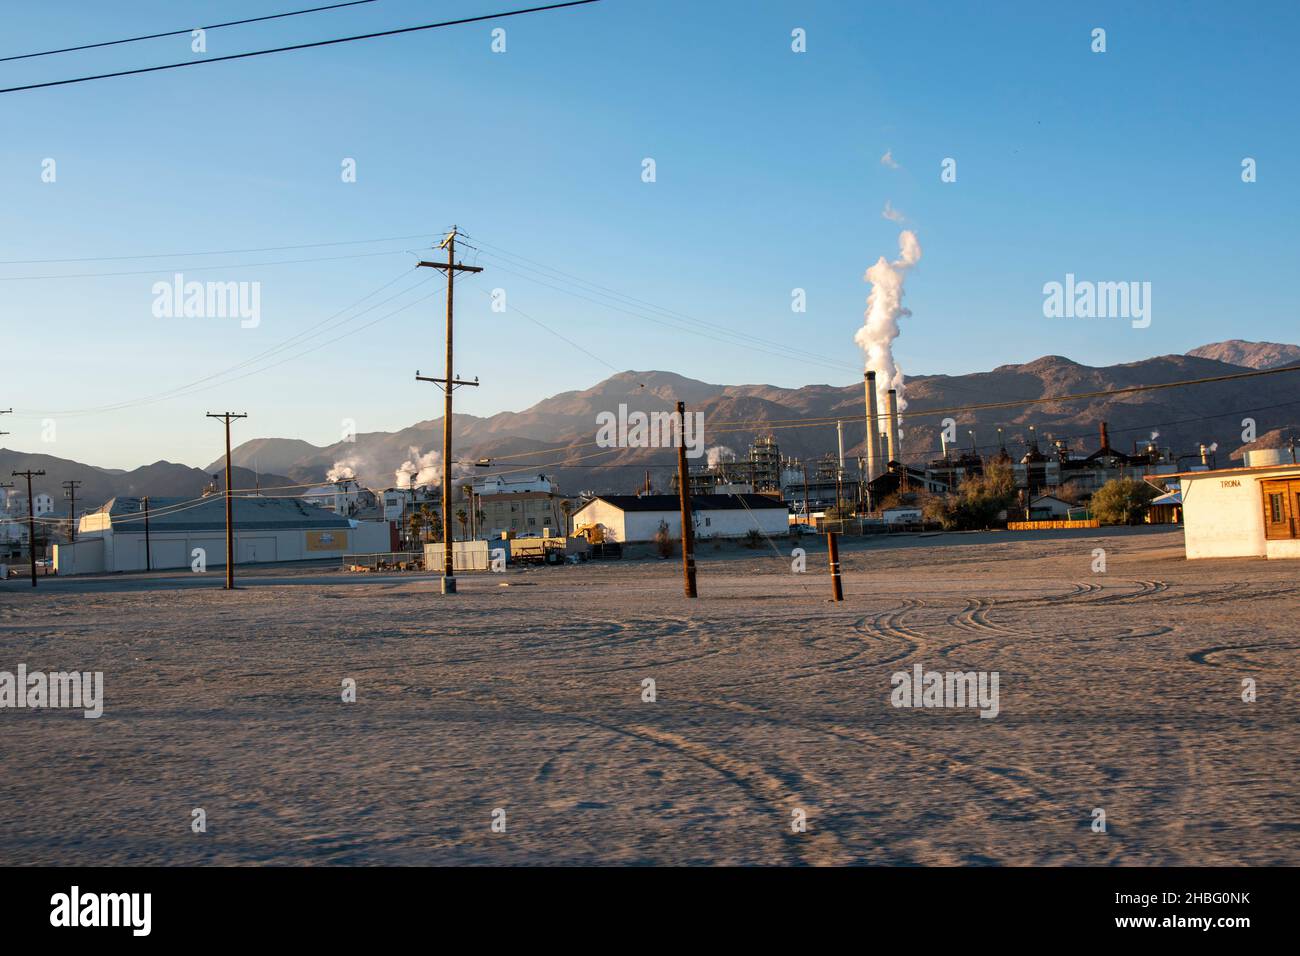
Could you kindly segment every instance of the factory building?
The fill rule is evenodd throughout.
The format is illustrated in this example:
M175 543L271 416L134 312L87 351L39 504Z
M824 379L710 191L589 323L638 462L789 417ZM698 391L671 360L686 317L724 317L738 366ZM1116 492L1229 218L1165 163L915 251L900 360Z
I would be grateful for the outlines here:
M531 477L513 478L497 475L476 479L471 483L474 516L473 527L474 537L495 539L507 533L513 536L542 535L548 530L551 535L561 535L568 524L566 506L570 501L559 493L553 481L544 474ZM464 505L457 505L454 511L465 510L469 519L470 506L467 500Z
M621 543L649 542L654 540L662 525L666 525L668 535L676 540L681 534L680 496L678 495L616 495L598 496L585 503L571 515L573 528L599 524L604 528L607 539ZM755 529L767 535L787 534L789 530L789 513L786 504L773 496L761 494L724 494L720 495L695 495L690 498L695 535L698 539L743 537Z
M1300 558L1300 465L1292 461L1286 449L1272 449L1250 454L1244 467L1187 472L1173 476L1180 482L1186 558L1190 559L1234 557Z
M116 497L80 519L76 543L55 546L54 565L60 574L107 573L192 568L199 559L209 568L226 565L224 496L214 495L195 501L176 498L149 498L148 524L141 498ZM344 553L386 552L392 549L389 523L355 521L295 498L237 496L232 499L236 565L341 558Z

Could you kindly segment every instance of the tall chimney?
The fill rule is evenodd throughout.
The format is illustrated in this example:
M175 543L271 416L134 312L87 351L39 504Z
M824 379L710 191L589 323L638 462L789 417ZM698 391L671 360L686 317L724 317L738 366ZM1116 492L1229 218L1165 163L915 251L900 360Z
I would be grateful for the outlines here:
M1107 423L1103 420L1100 424L1100 433L1101 449L1109 449L1109 443Z
M897 399L897 391L891 388L887 392L888 414L888 461L901 461L901 436L899 430Z
M866 408L866 435L867 481L874 480L881 472L880 462L881 450L879 439L880 430L875 379L875 371L866 371L864 376Z
M843 440L842 421L837 420L838 463L839 472L842 474L844 470L844 447Z
M1201 464L1208 467L1208 448L1204 443L1200 443L1199 449Z

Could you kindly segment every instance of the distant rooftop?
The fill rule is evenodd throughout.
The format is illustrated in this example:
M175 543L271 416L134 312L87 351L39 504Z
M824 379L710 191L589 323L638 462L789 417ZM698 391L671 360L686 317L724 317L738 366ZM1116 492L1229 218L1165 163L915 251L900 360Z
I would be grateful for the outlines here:
M733 510L777 508L787 510L785 502L767 495L752 493L737 494L722 494L690 495L691 509L697 511L714 510ZM675 511L680 509L680 499L678 495L662 494L646 495L600 495L593 499L603 501L626 512L648 512Z
M311 529L345 529L351 526L348 519L296 498L249 496L233 496L232 501L233 526L239 531ZM149 498L149 524L151 532L198 531L224 531L226 526L224 496L212 495L197 501L181 498ZM118 496L110 500L94 513L109 515L114 530L141 531L144 525L144 511L142 498Z

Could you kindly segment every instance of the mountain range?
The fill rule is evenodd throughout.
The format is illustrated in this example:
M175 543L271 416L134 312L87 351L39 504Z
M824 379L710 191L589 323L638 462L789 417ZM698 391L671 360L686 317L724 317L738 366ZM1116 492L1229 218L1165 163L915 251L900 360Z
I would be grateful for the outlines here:
M1099 423L1107 421L1112 445L1122 451L1153 440L1180 455L1193 455L1201 442L1217 446L1216 463L1227 466L1243 444L1244 417L1254 419L1259 446L1282 443L1297 434L1300 421L1300 376L1289 373L1092 399L1020 405L1016 401L1210 377L1300 364L1300 346L1232 340L1203 346L1187 353L1095 368L1055 355L966 375L919 375L906 378L902 457L913 465L939 456L942 418L956 419L958 446L974 445L985 455L997 451L1000 439L1013 454L1023 451L1032 424L1040 440L1063 439L1082 451L1096 450ZM854 460L865 444L863 383L793 387L711 384L664 371L625 371L585 389L559 393L524 410L487 416L455 415L456 473L548 474L566 493L628 491L644 486L647 470L654 488L664 489L676 465L672 449L603 449L594 446L598 414L626 405L630 411L671 411L679 399L704 416L704 444L725 456L727 450L745 460L749 443L759 435L773 434L785 456L814 457L837 451L836 419L842 422L846 458ZM441 417L392 432L358 433L354 439L320 447L297 438L266 438L245 442L232 451L236 487L274 487L321 482L330 474L354 476L372 489L397 485L399 468L434 476L441 443ZM0 474L30 467L48 471L36 486L61 500L60 481L80 478L79 502L93 507L115 494L196 495L225 464L221 459L201 470L163 461L124 473L60 459L0 449ZM1001 402L1007 407L963 410L968 406ZM468 462L491 459L491 466L480 471Z

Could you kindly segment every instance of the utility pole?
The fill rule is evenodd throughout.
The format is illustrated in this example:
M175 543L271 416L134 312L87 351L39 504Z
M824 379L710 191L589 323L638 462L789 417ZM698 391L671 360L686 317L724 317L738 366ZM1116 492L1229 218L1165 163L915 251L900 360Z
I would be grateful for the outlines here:
M14 470L11 477L25 477L27 481L29 505L28 521L29 525L29 543L31 582L32 587L37 587L36 564L36 557L35 548L36 544L32 482L33 477L44 476L45 470L32 471L30 469L22 472Z
M146 571L151 573L151 545L149 515L149 500L148 496L143 496L142 501L143 505L146 546Z
M678 466L681 521L682 528L681 533L685 595L689 598L697 598L696 577L694 555L694 538L684 431L686 411L684 402L678 400L676 407L678 418Z
M830 572L832 580L833 600L837 602L843 601L839 555L836 533L828 531L827 535Z
M61 483L65 492L65 496L70 499L70 534L69 532L70 543L75 543L77 526L77 518L75 508L75 498L76 488L83 483L81 480L68 480Z
M809 492L806 459L802 464L804 499L803 506L805 527L809 524L810 515Z
M454 277L457 272L477 273L483 271L481 267L467 266L454 262L457 227L453 225L452 230L438 247L447 251L447 263L420 261L418 266L445 270L447 281L446 318L446 359L445 378L421 377L417 369L416 380L433 382L444 390L443 452L442 501L443 525L444 567L441 589L443 594L456 594L452 545L451 474L453 390L458 385L479 385L477 378L472 382L457 380L453 374L453 345Z
M230 426L232 420L247 418L247 413L207 413L206 417L222 419L225 425L226 469L225 511L226 515L226 575L225 590L234 590L234 577L233 572L235 559L232 508L232 480Z
M5 548L5 553L0 554L0 568L3 568L3 576L7 578L7 567L4 566L4 562L8 549L8 537L6 533L3 541ZM0 491L14 488L14 482L6 483L0 482ZM4 496L0 494L0 501L6 500ZM5 524L8 523L6 518Z

